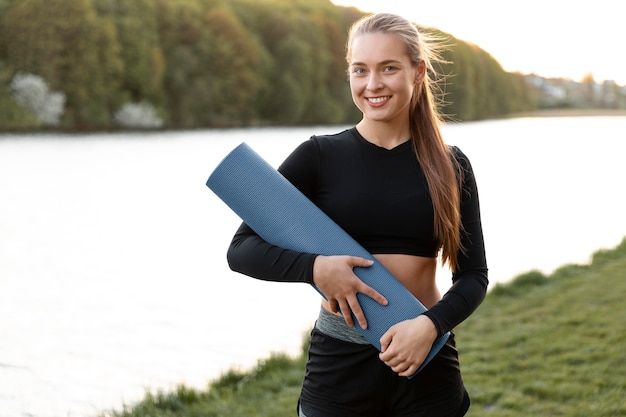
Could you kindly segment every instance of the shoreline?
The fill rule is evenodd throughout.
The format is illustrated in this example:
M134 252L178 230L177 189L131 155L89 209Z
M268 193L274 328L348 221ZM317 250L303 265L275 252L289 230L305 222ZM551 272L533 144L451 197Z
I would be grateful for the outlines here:
M542 110L514 113L501 117L505 119L531 117L570 117L613 116L626 116L626 109L547 109Z
M42 136L59 134L64 135L121 134L135 134L192 131L200 131L207 130L211 131L220 130L226 130L268 128L280 129L285 128L311 127L306 125L298 126L273 125L269 126L248 126L242 125L224 128L216 127L203 127L184 129L170 129L166 128L154 129L125 129L91 130L86 131L46 129L20 130L13 131L9 130L0 130L0 138L12 135L16 136L31 135L38 135ZM502 120L520 118L574 117L609 117L613 116L620 117L626 116L626 109L545 109L507 114L497 117L474 120L446 120L446 123L460 123L477 122L493 120Z

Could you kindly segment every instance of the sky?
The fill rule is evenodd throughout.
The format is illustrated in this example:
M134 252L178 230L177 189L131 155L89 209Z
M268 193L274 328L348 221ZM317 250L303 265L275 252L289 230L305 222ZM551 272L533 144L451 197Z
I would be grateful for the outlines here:
M510 2L502 0L448 0L444 1L390 0L332 0L333 4L356 7L364 12L390 12L400 14L420 25L433 27L448 33L461 40L475 44L490 54L508 71L528 74L532 73L545 77L568 78L579 82L586 74L591 73L596 81L612 80L621 85L626 85L626 16L619 8L621 2L617 0L595 0L583 2L575 0L527 0L523 2Z

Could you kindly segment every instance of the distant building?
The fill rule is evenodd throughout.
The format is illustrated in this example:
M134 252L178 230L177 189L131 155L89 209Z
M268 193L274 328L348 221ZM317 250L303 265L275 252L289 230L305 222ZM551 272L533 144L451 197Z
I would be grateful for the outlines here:
M577 82L569 79L561 78L546 78L533 74L524 76L528 83L533 87L540 91L540 108L587 108L610 109L626 109L626 86L621 86L612 80L608 80L598 84L591 76L582 82Z

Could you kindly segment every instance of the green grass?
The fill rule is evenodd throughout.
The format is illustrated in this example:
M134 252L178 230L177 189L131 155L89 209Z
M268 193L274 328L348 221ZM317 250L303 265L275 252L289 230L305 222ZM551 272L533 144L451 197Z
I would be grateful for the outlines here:
M616 249L595 252L591 265L565 265L549 276L533 270L518 277L510 283L496 285L478 310L456 330L463 375L473 402L467 417L527 417L532 416L603 417L626 416L626 304L623 299L626 294L626 238ZM260 362L251 372L230 371L201 391L182 386L173 392L148 393L140 403L101 415L115 417L223 417L262 417L295 416L295 407L303 375L305 356L303 346L303 355L297 359L278 354Z
M493 289L480 309L457 330L459 348L466 384L472 396L473 406L467 416L581 416L626 416L626 303L622 300L626 294L626 239L615 250L595 252L590 266L570 265L562 267L548 277L535 271L519 276L509 285L498 285Z

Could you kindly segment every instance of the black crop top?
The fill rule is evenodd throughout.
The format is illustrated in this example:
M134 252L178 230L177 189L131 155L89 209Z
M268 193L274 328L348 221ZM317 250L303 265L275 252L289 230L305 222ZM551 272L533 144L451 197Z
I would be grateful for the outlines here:
M411 142L406 142L390 150L375 145L362 138L355 128L339 135L315 137L299 146L278 170L371 254L396 253L433 257L437 255L437 243L434 237L433 219L434 213L425 177L415 157Z
M426 180L409 141L388 150L365 140L354 127L334 135L316 136L298 146L278 169L284 176L367 250L373 254L406 254L430 257L436 257L439 249L433 231L434 212ZM477 189L471 166L466 156L457 147L451 147L453 154L464 171L461 200L462 244L465 250L458 255L459 267L452 277L453 285L440 301L426 313L435 324L440 335L450 330L468 316L483 301L488 283ZM231 269L256 278L274 281L313 283L313 263L317 254L300 253L271 245L263 240L246 224L242 224L232 240L227 256Z

